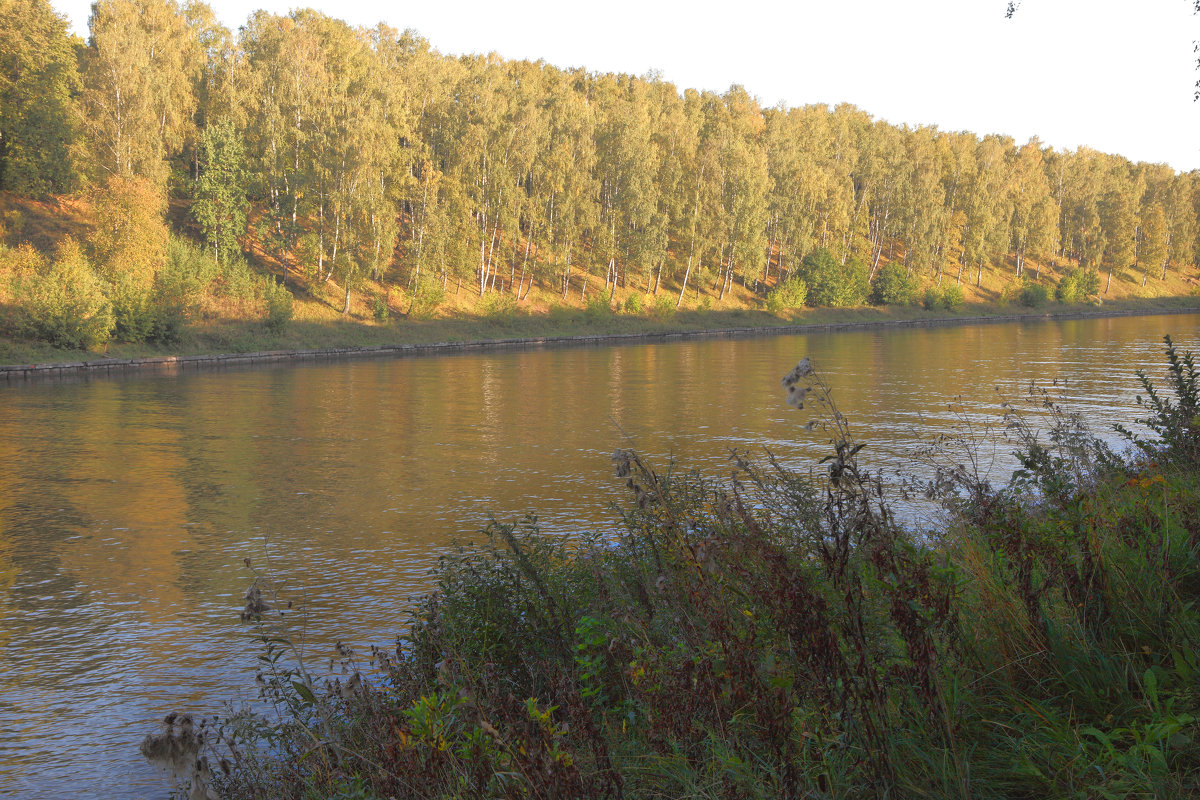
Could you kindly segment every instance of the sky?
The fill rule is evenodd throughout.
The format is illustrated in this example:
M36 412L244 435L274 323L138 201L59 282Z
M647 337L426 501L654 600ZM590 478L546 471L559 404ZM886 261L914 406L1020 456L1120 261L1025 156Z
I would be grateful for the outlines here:
M656 0L603 0L597 4L550 0L438 0L420 3L373 0L313 0L311 7L357 26L384 22L398 29L415 29L440 52L452 54L497 52L505 58L539 60L560 66L642 75L654 71L680 88L722 91L740 83L765 106L850 103L893 124L935 125L941 129L1006 134L1022 143L1032 137L1062 150L1084 146L1185 171L1200 168L1200 104L1192 101L1197 79L1192 42L1200 39L1200 19L1189 0L1023 0L1013 19L1005 19L1006 0L736 0L663 3ZM297 4L284 0L209 0L219 19L235 30L255 8L284 14ZM91 4L87 0L51 0L84 38Z

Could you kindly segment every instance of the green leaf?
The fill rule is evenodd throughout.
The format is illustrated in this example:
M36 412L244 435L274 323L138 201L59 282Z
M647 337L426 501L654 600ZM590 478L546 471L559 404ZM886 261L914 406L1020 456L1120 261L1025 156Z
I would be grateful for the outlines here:
M311 704L315 704L316 700L315 696L311 689L304 683L297 681L292 681L291 684L298 694L307 702Z

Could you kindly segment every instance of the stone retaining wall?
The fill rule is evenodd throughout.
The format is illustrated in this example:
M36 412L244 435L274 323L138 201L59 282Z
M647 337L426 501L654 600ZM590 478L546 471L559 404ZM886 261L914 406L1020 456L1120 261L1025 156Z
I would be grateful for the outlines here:
M0 382L14 382L85 374L151 370L171 372L209 367L305 361L339 358L418 355L492 349L613 343L623 341L647 341L705 337L723 337L796 334L853 329L919 327L1059 319L1075 319L1191 313L1200 313L1200 307L1171 309L1140 309L1120 311L1086 310L1058 313L1032 313L977 317L812 323L767 327L743 327L687 331L663 331L548 337L528 337L473 341L345 347L244 353L128 358L102 358L83 361L18 365L0 365Z

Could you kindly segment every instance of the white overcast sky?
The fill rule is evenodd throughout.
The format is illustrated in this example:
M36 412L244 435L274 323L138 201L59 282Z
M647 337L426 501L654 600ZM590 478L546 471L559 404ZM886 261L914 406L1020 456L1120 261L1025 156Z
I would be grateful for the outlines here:
M1200 39L1200 18L1192 14L1192 0L1024 0L1013 20L1004 19L1005 0L733 0L666 3L655 0L602 0L593 4L552 0L424 0L420 3L361 0L317 0L311 6L357 26L382 21L399 29L414 28L444 54L496 52L507 58L541 60L561 66L640 74L655 70L678 86L721 91L738 82L765 105L849 102L894 124L936 124L940 129L1007 134L1022 142L1033 136L1058 148L1090 147L1141 161L1166 163L1181 171L1200 168L1200 105L1192 101L1195 80L1193 40ZM209 0L221 20L235 30L257 7L281 14L297 5L286 0ZM51 0L85 38L90 4L87 0Z

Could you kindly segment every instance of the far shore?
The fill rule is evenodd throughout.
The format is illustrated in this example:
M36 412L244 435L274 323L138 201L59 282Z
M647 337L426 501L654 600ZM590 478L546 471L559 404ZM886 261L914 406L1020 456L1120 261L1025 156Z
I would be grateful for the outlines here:
M484 318L399 323L389 326L342 324L346 330L338 331L334 322L296 336L283 336L278 349L246 349L246 345L272 343L264 335L206 337L202 328L194 340L170 353L143 346L98 353L22 349L19 345L0 346L0 382L8 383L91 374L155 371L173 372L226 366L369 357L391 357L499 349L585 345L707 337L729 337L798 334L842 330L925 327L970 324L1200 313L1200 299L1191 296L1150 300L1126 300L1098 306L1051 306L1038 309L1021 309L974 306L955 312L932 312L910 308L811 309L790 322L761 312L687 312L666 320L618 315L594 320L581 315L556 325L539 316L517 315L500 320ZM332 343L323 347L289 347L290 340L308 344L315 335ZM234 345L221 353L220 344Z

